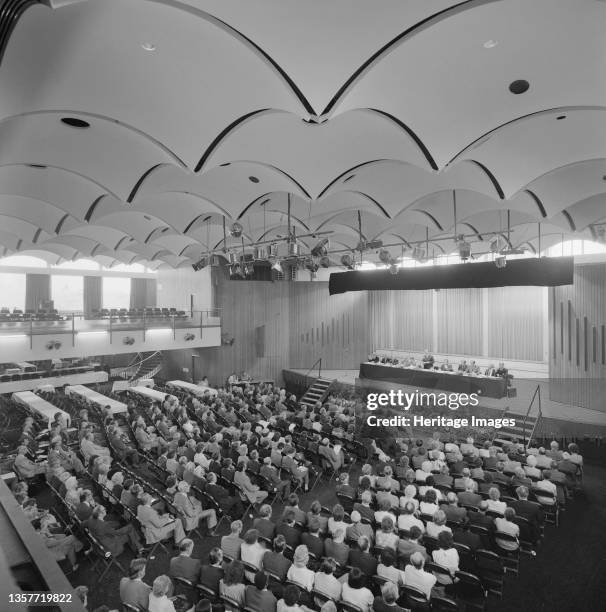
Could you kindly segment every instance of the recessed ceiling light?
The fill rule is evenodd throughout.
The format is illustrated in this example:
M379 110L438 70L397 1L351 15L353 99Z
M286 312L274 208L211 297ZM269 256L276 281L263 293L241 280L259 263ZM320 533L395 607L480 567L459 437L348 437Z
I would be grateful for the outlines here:
M499 42L491 39L489 40L488 40L483 43L483 47L487 49L493 48L497 46Z
M530 85L528 81L522 79L516 80L509 84L509 91L514 94L517 95L524 93L529 89Z
M567 116L565 115L561 115L556 117L557 120L563 120L567 118Z
M60 121L71 127L82 129L89 128L91 124L81 119L73 117L63 117Z
M156 46L153 43L149 42L143 42L145 43L141 43L141 47L145 50L149 52L152 52L156 50Z
M254 183L259 183L259 178L258 178L254 176L248 176L249 180Z

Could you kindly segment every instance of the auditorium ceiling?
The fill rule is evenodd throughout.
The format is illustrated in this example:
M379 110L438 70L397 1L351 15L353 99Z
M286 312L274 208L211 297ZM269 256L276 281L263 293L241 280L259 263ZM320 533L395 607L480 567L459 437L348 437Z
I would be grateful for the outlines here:
M464 234L475 252L485 252L496 233L532 253L571 237L601 238L606 224L606 2L598 0L182 0L8 0L0 16L0 254L41 253L53 262L87 257L110 264L141 262L156 268L192 265L205 251L283 239L295 230L304 251L326 235L334 252L355 248L360 239L407 246L427 244L432 252L449 253L456 250L455 236ZM241 238L230 234L234 221L242 226Z

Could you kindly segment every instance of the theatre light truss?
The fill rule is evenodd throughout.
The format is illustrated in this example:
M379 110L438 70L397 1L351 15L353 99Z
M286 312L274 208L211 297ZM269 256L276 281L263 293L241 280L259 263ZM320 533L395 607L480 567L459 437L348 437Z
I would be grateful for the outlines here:
M439 0L407 1L331 0L8 0L0 4L0 255L30 252L54 262L91 257L107 265L140 262L155 268L197 264L205 253L253 251L261 245L277 244L279 258L287 255L295 230L300 251L307 254L327 235L333 259L366 244L365 255L379 262L380 242L445 254L461 252L461 234L473 253L490 251L490 244L499 235L499 248L536 250L543 249L571 236L603 241L606 214L606 3L593 0ZM456 233L452 197L457 201Z

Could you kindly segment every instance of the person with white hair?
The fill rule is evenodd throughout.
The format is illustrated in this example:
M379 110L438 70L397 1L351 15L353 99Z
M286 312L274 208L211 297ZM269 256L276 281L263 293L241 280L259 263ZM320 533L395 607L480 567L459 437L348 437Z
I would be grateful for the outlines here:
M203 509L201 502L192 495L190 495L190 485L184 481L180 481L177 486L177 491L174 497L173 504L178 511L186 532L198 527L201 520L207 519L207 526L209 531L208 536L215 536L214 528L217 524L217 519L215 509Z
M526 466L524 466L524 470L526 475L533 480L537 480L541 478L541 471L537 467L537 458L533 455L529 455L526 460Z
M164 575L161 575L156 577L152 584L152 590L149 595L148 610L150 612L176 612L173 602L167 595L172 592L172 582L168 576Z
M410 563L405 567L404 574L404 581L405 585L415 588L424 593L428 600L431 596L431 591L437 581L436 577L431 573L424 571L425 557L419 552L414 552L410 557Z

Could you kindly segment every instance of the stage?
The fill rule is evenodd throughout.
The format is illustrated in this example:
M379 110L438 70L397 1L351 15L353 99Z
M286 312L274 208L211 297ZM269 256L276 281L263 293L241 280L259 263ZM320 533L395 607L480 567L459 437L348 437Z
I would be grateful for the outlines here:
M542 425L541 429L546 434L596 438L597 437L606 437L606 413L581 407L555 402L549 399L549 379L540 376L536 378L514 378L513 385L517 391L517 396L513 398L494 399L483 397L480 406L499 416L507 407L509 414L517 418L523 417L526 413L533 394L539 385L541 390ZM359 369L343 370L324 370L320 373L323 378L335 381L337 390L341 386L352 392L364 393L373 391L384 392L394 389L410 393L417 389L423 392L439 392L439 389L426 389L370 379L360 379ZM283 371L283 376L286 384L295 384L309 386L317 377L317 369L308 374L308 369L291 368Z

